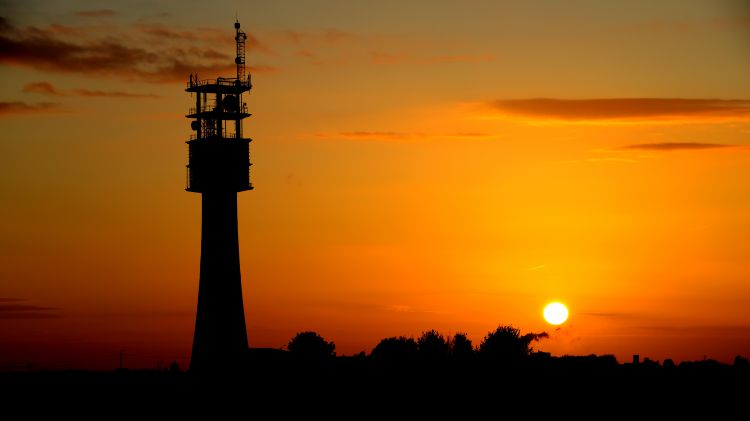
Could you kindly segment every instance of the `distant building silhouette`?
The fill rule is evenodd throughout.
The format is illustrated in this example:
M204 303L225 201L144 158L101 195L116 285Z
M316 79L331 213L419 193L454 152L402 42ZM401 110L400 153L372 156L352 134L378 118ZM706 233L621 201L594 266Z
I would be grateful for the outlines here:
M190 367L192 371L216 371L237 366L246 354L248 345L242 295L237 222L237 193L253 189L250 180L249 138L243 138L242 120L250 116L241 95L252 88L250 75L245 76L245 44L247 37L236 21L236 77L202 80L191 74L186 91L195 95L195 105L186 117L192 119L191 128L194 132L188 141L189 153L186 191L202 193L202 227L199 293L195 329Z

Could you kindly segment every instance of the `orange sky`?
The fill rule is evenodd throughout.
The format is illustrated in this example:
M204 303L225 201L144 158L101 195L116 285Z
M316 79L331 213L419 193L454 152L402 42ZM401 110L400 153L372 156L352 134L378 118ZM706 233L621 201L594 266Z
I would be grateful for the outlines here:
M339 355L371 350L380 338L437 329L447 334L465 330L476 343L499 323L516 325L526 332L547 330L551 336L536 347L557 354L613 353L623 362L634 353L660 360L714 358L729 362L736 354L750 355L750 130L750 10L740 1L576 2L468 1L363 2L307 1L181 3L129 2L0 2L0 241L0 369L9 362L51 367L114 368L120 349L126 349L126 365L148 367L189 358L197 294L200 245L200 195L184 192L190 97L184 90L188 74L232 76L234 11L251 37L248 56L255 88L246 100L253 116L244 125L252 139L253 191L239 195L240 252L250 346L281 348L297 331L314 330L336 343ZM555 299L568 304L572 316L558 331L542 320L542 306Z

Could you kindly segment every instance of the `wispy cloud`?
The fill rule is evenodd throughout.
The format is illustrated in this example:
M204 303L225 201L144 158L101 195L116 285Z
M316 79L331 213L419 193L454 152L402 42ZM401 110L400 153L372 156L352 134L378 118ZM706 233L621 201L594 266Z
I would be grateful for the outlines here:
M334 136L349 139L378 140L403 140L415 137L424 137L424 133L391 132L387 131L348 131L346 132L341 132L334 134ZM327 137L330 135L321 134L321 137Z
M349 64L362 57L362 45L376 42L368 37L335 28L330 28L323 30L311 31L281 30L263 32L263 37L275 48L270 54L274 56L283 56L287 55L304 60L309 64L317 66L339 66Z
M36 82L27 84L22 88L22 92L29 93L33 93L46 95L53 96L65 96L66 94L62 92L57 89L51 84L47 82Z
M287 52L296 57L300 57L315 65L339 65L358 63L381 66L396 65L432 65L458 63L481 63L496 60L495 54L482 54L466 53L465 49L457 48L454 42L451 50L447 52L434 50L434 38L420 45L405 43L402 38L391 37L381 34L351 32L333 28L322 31L275 31L264 34L282 54Z
M60 104L51 102L29 103L18 101L13 101L9 102L0 102L0 117L16 114L28 114L48 112L56 111L59 108Z
M619 149L634 150L667 151L686 150L698 150L715 149L736 147L736 145L705 143L681 142L666 142L662 143L650 143L626 145Z
M301 50L297 50L294 54L296 56L307 58L315 58L316 54L311 51L306 49L299 49Z
M585 312L580 315L600 318L615 319L631 319L635 317L633 314L626 313L608 312Z
M477 132L461 132L439 133L411 132L381 131L340 131L342 132L324 133L319 133L315 134L315 138L328 139L361 140L384 141L411 141L441 139L479 139L492 137L491 133Z
M29 300L14 298L0 298L0 319L19 319L42 318L54 318L61 316L56 312L57 308L25 304Z
M143 98L150 99L159 98L159 96L154 94L142 94L132 93L120 91L103 91L99 90L77 89L70 91L75 95L89 97L102 97L125 98Z
M714 337L724 336L727 337L735 337L746 338L750 337L750 326L744 325L666 325L650 324L648 325L635 325L630 327L636 330L640 330L658 332L661 334L684 335L696 337L706 335Z
M372 64L435 64L458 63L474 63L492 61L495 57L489 54L472 55L468 54L444 55L420 55L409 53L388 53L376 51L370 52L371 60Z
M235 67L231 54L214 50L206 40L218 36L218 30L210 29L195 31L198 35L192 34L192 46L186 49L181 47L180 37L187 36L186 31L169 30L155 26L128 31L123 31L114 25L107 33L93 27L70 27L59 25L51 25L41 28L31 26L23 28L14 26L4 18L0 17L0 64L27 67L50 72L75 73L107 77L113 76L127 79L154 82L169 82L184 81L189 73L197 73L206 78L221 74L231 74ZM272 72L278 70L271 66L259 65L250 67L251 72ZM231 40L231 31L222 31L223 41Z
M34 83L29 83L23 87L22 92L40 94L50 96L62 97L69 96L98 97L129 98L146 98L150 99L159 98L159 96L154 94L144 94L132 93L121 91L109 91L82 89L62 90L57 88L49 82L36 82Z
M640 32L662 32L702 34L706 32L720 30L734 30L738 29L743 30L750 29L750 16L736 16L738 17L720 19L716 18L709 18L694 20L654 20L628 24L622 27L625 31Z
M337 44L350 41L356 37L352 33L337 29L331 28L326 30L323 34L325 41L331 44Z
M133 26L137 33L158 39L187 40L201 42L207 42L221 45L233 40L228 37L232 34L225 29L209 27L202 27L190 29L178 29L161 24L155 23L136 23ZM247 50L251 52L259 52L267 54L274 55L274 51L264 42L260 40L252 33L246 33L247 36L246 45ZM209 56L205 58L230 58L228 54L220 53L212 51L213 57Z
M276 32L270 34L271 38L278 44L306 45L310 46L327 44L328 45L338 45L349 44L358 40L358 36L354 33L334 28L329 28L325 30L314 32L305 32L293 30L285 30Z
M565 99L535 98L531 99L497 100L483 104L491 110L498 114L535 118L574 121L599 120L663 120L686 119L706 119L717 118L743 120L750 120L750 100L740 99L693 99L671 98L613 98L591 99Z
M99 9L97 10L91 10L79 11L75 12L75 15L81 17L110 17L118 15L114 10L108 9Z
M383 308L388 312L403 313L416 313L437 314L441 312L436 311L421 309L416 308L410 305L402 304L390 304L392 305L387 305Z
M388 311L390 311L400 313L413 313L417 311L409 305L397 304L392 304L394 305L389 305L384 308Z

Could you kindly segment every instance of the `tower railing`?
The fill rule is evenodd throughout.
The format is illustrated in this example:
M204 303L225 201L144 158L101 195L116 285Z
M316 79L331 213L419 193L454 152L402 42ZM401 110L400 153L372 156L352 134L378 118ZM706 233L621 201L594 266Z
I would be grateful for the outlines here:
M190 107L188 114L195 114L199 112L201 113L214 112L217 106L213 104L207 104L201 106L199 110L195 107ZM239 113L247 113L247 104L243 103L240 107ZM231 115L236 113L229 111L223 111L224 114L228 114Z
M201 139L205 140L212 139L226 139L230 140L232 139L236 139L236 133L230 132L224 132L221 137L216 134L207 135L199 138L197 134L191 134L189 138L189 140L194 140Z
M193 87L209 85L230 86L237 86L237 80L240 86L251 87L251 76L249 73L244 79L232 78L227 78L205 79L200 80L192 78L186 85L189 88Z

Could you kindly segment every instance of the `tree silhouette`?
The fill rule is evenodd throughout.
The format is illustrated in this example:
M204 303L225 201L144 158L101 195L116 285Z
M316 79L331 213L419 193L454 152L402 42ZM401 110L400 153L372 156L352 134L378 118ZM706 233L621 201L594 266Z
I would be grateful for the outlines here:
M416 341L412 338L407 338L403 336L393 337L383 339L376 345L371 354L374 359L382 361L395 362L401 362L414 359L418 351L418 346Z
M473 349L472 342L465 333L459 332L453 336L451 343L451 351L452 355L456 358L464 358L469 356L473 354Z
M733 363L734 367L739 368L746 369L750 368L750 360L740 355L737 355L734 359Z
M534 350L530 346L531 342L540 340L548 337L548 333L544 332L538 334L530 333L522 336L519 329L509 325L500 325L495 331L489 332L480 345L479 352L485 355L489 355L504 361L517 361L529 355Z
M424 331L417 341L418 352L423 358L431 360L446 358L450 353L450 345L444 336L435 330Z
M295 337L290 340L288 344L288 350L293 354L308 358L319 358L321 359L335 356L335 344L332 342L328 342L321 336L315 332L311 331L297 333Z

